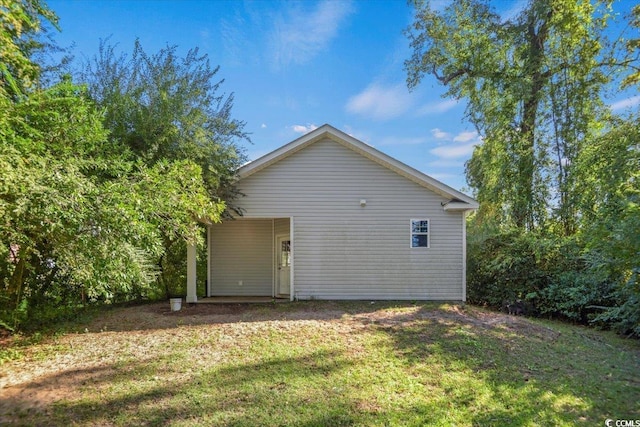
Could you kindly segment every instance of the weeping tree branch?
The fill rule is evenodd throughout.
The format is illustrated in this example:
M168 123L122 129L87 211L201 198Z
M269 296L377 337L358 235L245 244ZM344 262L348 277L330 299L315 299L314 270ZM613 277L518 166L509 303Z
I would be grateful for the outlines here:
M434 63L432 71L433 75L444 85L446 85L453 80L464 75L471 75L471 69L467 68L458 69L458 70L445 76L439 75Z

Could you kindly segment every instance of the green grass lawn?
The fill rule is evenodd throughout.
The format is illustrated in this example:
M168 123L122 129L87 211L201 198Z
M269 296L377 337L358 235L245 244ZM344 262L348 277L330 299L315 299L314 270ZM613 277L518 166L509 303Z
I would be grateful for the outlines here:
M179 313L169 313L168 304L109 309L87 322L67 325L67 331L36 340L24 338L9 342L1 352L4 362L0 367L0 422L22 425L91 425L336 426L341 425L404 426L443 425L513 426L604 425L605 419L640 419L640 343L602 332L560 323L514 317L469 306L431 304L312 301L287 304L204 306L188 307Z

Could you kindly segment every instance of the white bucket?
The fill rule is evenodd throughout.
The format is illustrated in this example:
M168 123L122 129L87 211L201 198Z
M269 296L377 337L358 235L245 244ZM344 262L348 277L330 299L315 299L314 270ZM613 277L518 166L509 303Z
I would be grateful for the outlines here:
M182 298L170 298L170 301L171 311L179 311L181 310Z

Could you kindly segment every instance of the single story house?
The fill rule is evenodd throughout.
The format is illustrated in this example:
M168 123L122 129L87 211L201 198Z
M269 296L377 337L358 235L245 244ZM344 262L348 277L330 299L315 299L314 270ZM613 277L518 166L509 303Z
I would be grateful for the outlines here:
M466 214L479 206L474 199L400 162L330 125L324 125L239 169L237 187L245 195L236 202L244 211L243 216L208 226L208 267L207 296L262 296L291 299L451 300L466 301ZM195 281L195 249L188 249L188 302L196 302Z

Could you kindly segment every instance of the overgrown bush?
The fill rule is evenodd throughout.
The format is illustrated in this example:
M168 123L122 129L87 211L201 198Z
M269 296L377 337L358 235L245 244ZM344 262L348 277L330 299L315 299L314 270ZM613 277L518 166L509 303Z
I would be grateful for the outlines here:
M542 249L531 236L518 234L515 230L503 233L486 236L469 236L467 281L468 279L468 297L470 302L500 308L507 302L518 300L524 300L528 294L543 289L547 284L547 276L540 262Z
M613 271L602 267L607 264L596 251L589 251L577 239L513 231L475 230L471 227L468 242L467 295L471 303L502 309L508 304L521 301L529 315L545 316L565 319L584 324L593 324L614 329L620 333L640 335L640 302L637 289L637 270L622 287Z
M609 326L618 333L633 336L640 337L640 286L638 280L640 273L640 268L635 268L628 281L622 286L615 289L612 293L613 305L608 307L599 315L595 317L593 321L599 323Z
M589 270L569 271L562 272L552 277L549 284L542 290L529 294L528 298L537 308L540 315L565 318L582 323L587 323L594 320L597 315L601 312L603 307L613 305L612 295L612 286L607 282L601 280Z

